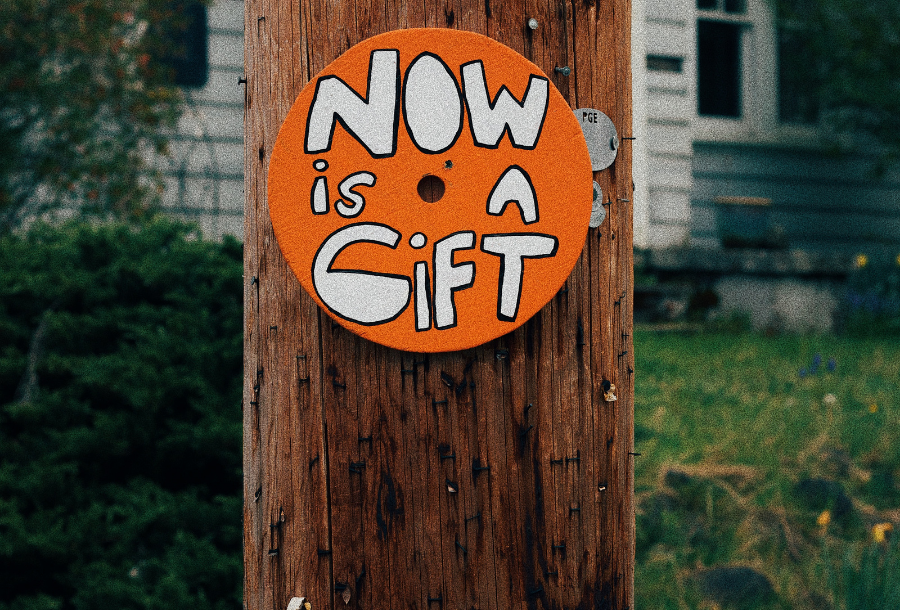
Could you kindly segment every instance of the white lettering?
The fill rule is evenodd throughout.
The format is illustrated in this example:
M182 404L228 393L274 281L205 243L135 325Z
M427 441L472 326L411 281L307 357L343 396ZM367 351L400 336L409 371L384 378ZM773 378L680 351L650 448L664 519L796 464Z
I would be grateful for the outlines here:
M374 186L376 182L376 178L372 173L364 172L357 172L346 177L339 185L338 189L341 196L350 201L353 205L349 206L342 200L337 200L335 204L335 208L340 215L347 218L359 215L362 211L365 205L365 199L359 194L351 189L357 186Z
M508 131L512 145L517 148L532 149L536 146L546 114L548 103L548 81L545 77L530 76L529 83L521 103L512 96L506 86L502 86L492 102L490 101L482 62L478 60L462 65L463 90L475 145L490 148L497 148L504 134Z
M322 176L318 176L315 180L312 189L311 197L313 213L318 215L327 213L329 206L329 200L326 177Z
M517 315L522 289L525 258L545 258L555 256L558 246L557 238L545 234L517 233L513 234L502 234L486 235L482 237L481 251L501 257L501 262L498 285L498 295L497 318L503 321L514 321Z
M434 309L435 327L440 330L457 326L456 310L453 296L455 292L470 287L474 284L475 272L475 265L471 262L454 265L453 260L455 251L473 248L475 243L475 233L471 231L465 231L452 234L436 242L434 248L433 262L434 278Z
M401 237L400 233L387 226L373 223L358 223L341 228L326 239L315 256L312 268L312 282L318 296L331 312L349 321L364 325L373 325L388 322L399 316L410 303L411 283L408 277L400 275L382 274L358 270L336 270L332 268L335 260L344 249L354 244L363 243L381 244L395 249Z
M524 224L529 224L539 221L536 194L528 174L520 166L512 165L501 175L488 197L487 208L487 214L498 216L503 214L508 203L513 202L517 204Z
M337 76L325 76L318 80L307 120L305 150L307 154L329 151L337 121L364 147L372 157L390 157L396 152L396 137L399 120L398 109L398 100L400 84L399 65L399 52L395 50L374 50L371 55L368 82L367 98L361 97Z
M439 57L430 53L423 53L413 60L406 73L403 90L403 109L406 126L413 142L419 150L432 154L444 152L454 145L462 130L463 105L458 85L450 70Z
M430 295L430 290L427 266L426 262L416 262L414 267L415 271L415 291L416 313L415 318L417 331L421 331L428 330L431 326Z

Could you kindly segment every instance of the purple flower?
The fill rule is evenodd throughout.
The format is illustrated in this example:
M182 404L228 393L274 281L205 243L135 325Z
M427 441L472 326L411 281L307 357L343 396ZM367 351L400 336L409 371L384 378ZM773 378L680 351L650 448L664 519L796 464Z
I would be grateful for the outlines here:
M833 357L828 360L826 367L827 365L827 370L830 372L834 372L836 368L836 361Z
M808 373L806 368L801 368L799 371L799 376L800 378L804 378L806 377Z

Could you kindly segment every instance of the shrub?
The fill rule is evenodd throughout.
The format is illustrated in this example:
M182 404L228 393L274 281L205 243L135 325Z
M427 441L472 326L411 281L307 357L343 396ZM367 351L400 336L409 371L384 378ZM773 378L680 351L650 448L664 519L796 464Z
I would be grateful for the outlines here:
M240 607L241 555L241 247L234 239L215 244L200 240L185 226L157 219L143 226L66 224L60 227L38 226L24 235L0 238L0 574L0 609L113 608L222 609Z
M900 334L900 256L890 264L869 263L867 256L861 255L857 257L857 270L849 279L846 297L846 318L844 324L845 331L858 336L880 336Z

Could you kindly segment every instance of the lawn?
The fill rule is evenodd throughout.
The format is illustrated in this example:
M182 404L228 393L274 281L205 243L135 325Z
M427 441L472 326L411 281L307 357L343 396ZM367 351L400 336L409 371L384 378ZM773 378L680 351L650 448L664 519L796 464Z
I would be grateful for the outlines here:
M823 336L763 336L755 334L700 333L684 334L635 331L636 373L636 452L637 539L636 604L638 609L743 608L900 608L900 554L890 534L900 523L900 340Z

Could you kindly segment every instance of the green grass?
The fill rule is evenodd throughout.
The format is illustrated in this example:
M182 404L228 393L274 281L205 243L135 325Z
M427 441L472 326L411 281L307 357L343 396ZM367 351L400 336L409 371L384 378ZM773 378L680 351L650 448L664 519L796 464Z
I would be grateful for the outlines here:
M859 339L829 336L777 336L702 333L685 335L638 330L635 334L636 370L635 449L643 455L636 461L637 527L636 607L648 609L714 608L713 602L702 597L696 576L701 569L722 566L749 566L767 576L775 594L750 608L848 608L843 574L862 574L862 580L876 581L878 565L897 561L898 551L872 541L872 527L887 522L900 531L900 341L893 339ZM809 479L842 491L853 502L850 511L834 495L811 496L801 493ZM891 555L881 564L865 559L868 551ZM898 594L900 585L888 583L886 595ZM821 360L815 375L810 373L817 353ZM837 366L828 371L831 358Z

